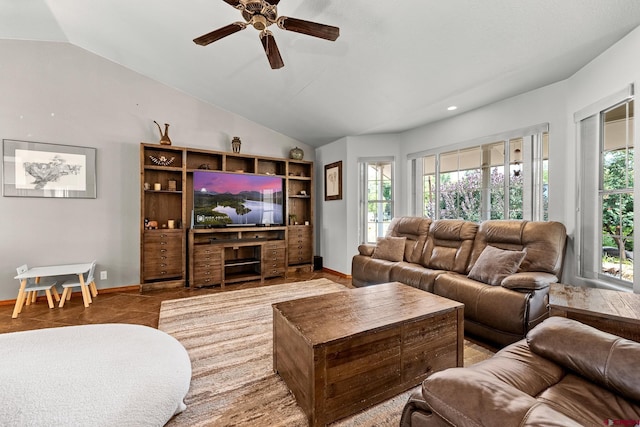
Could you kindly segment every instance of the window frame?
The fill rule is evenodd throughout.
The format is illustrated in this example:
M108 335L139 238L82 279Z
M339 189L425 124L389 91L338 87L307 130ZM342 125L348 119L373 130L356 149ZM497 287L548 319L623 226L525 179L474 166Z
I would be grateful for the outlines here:
M600 100L574 114L574 122L576 127L577 165L576 169L577 197L575 245L576 275L580 279L591 283L595 286L624 291L634 290L640 293L640 283L636 284L632 281L627 281L602 273L602 211L601 198L604 193L603 190L604 113L634 100L634 86L630 83L627 87ZM633 146L635 149L638 128L634 102ZM638 190L633 186L634 212L639 210ZM633 268L635 278L639 272L640 268L634 263ZM638 170L638 160L634 154L634 171ZM634 214L634 231L640 221ZM594 169L599 173L593 174Z
M543 194L545 190L544 177L544 144L549 144L549 123L542 123L537 125L471 140L466 142L410 154L407 157L409 163L411 190L411 197L409 205L409 210L413 215L424 216L426 211L423 200L425 188L424 184L425 174L423 160L429 157L435 157L435 214L432 219L440 219L441 156L456 152L478 148L482 153L492 145L502 143L504 160L501 164L503 170L508 170L511 177L511 166L515 160L519 160L521 170L526 171L523 185L528 187L526 201L523 196L522 218L532 220L548 220L548 206L544 205ZM479 215L480 221L491 219L491 207L489 182L492 168L496 165L482 166L490 174L482 173L483 188L481 188L482 196ZM510 218L509 209L509 187L510 179L504 179L504 219ZM511 159L511 142L522 139L520 159ZM483 164L485 158L483 153Z
M358 236L360 244L369 243L376 243L368 241L368 227L369 223L368 216L368 207L369 203L375 203L382 204L389 203L391 206L391 219L395 216L396 206L395 159L394 157L365 157L363 158L358 158L359 178L359 210L358 215L359 219ZM384 199L371 201L368 198L369 181L368 174L368 167L373 164L389 164L390 168L391 192L391 196L389 200ZM379 234L381 230L376 230L376 237L383 237L384 233L381 235ZM376 223L384 224L384 220Z

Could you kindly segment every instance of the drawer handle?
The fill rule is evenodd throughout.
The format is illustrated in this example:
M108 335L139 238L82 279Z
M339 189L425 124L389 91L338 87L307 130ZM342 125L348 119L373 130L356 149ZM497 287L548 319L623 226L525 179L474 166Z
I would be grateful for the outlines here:
M163 238L168 236L165 234L161 234L160 237Z
M166 245L167 243L168 242L163 242L165 241L159 243L162 245Z
M165 256L161 256L160 259L163 260L167 259L167 257Z
M166 267L166 264L163 263L159 265L162 267Z
M168 273L166 271L162 271L161 270L160 274L164 275Z
M160 252L163 253L167 252L167 249L161 249Z

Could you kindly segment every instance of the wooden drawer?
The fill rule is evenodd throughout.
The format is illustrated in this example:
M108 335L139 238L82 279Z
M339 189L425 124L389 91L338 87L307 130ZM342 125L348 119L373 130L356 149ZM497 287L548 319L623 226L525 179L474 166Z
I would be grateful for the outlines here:
M289 264L296 265L294 264L299 264L310 263L312 260L311 250L307 250L307 251L294 252L290 252L289 257Z
M145 263L144 270L144 276L145 280L168 278L182 276L183 272L181 260L180 262L166 263Z
M285 249L286 247L286 242L283 240L279 240L275 241L270 241L264 244L264 249L267 250L272 250Z
M182 230L156 230L145 232L143 240L143 274L144 280L149 280L179 277L183 275L183 235Z
M220 266L210 268L204 268L204 267L196 269L193 273L193 286L203 286L217 284L221 283L222 279L222 270Z
M190 279L190 285L195 287L220 284L222 280L222 255L223 251L222 247L215 245L195 245L193 250L192 259L192 269Z
M312 262L313 255L312 240L312 228L309 226L295 226L289 227L288 236L288 262L292 265L308 263Z

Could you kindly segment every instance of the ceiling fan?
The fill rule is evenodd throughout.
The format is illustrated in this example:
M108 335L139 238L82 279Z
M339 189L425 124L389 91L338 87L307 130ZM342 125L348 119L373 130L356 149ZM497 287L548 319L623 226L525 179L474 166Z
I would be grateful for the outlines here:
M204 46L244 29L250 25L260 32L260 39L272 69L278 69L283 67L284 63L272 33L266 28L275 23L279 28L333 41L339 37L339 28L331 26L284 16L278 17L277 6L280 0L222 0L240 11L246 22L235 22L198 37L193 40L196 44Z

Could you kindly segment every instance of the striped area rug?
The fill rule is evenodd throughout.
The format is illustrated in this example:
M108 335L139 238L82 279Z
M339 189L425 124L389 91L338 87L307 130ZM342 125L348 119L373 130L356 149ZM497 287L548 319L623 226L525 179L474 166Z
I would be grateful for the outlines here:
M323 278L303 282L275 285L175 300L164 301L161 305L158 328L172 335L184 345L190 356L193 370L190 390L185 400L188 408L169 422L167 426L279 426L286 427L307 426L306 417L283 381L272 370L272 304L281 301L345 290L344 286ZM331 427L370 426L398 426L402 409L411 391L408 391L358 414L334 423ZM465 366L487 358L493 353L465 340Z

